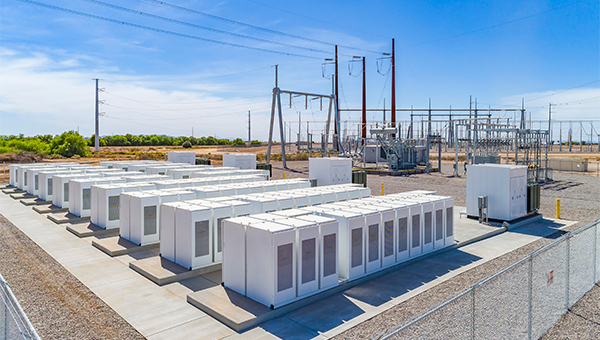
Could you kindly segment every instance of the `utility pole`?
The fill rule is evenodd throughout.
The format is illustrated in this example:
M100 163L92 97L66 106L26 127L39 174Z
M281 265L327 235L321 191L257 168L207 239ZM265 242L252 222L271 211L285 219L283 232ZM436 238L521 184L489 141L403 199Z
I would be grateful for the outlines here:
M338 47L339 46L335 45L335 57L334 62L335 66L334 81L334 90L335 100L337 104L336 107L339 106L339 94L338 87L339 83L338 74ZM339 113L337 107L334 115L335 119L334 128L334 135L338 135L338 125Z
M549 112L548 131L548 141L551 149L552 147L552 137L551 120L552 110L551 112L552 106L556 106L556 104L549 103Z
M395 41L393 37L392 39L392 43L391 66L391 121L392 127L396 128L396 106L395 79Z
M252 146L251 145L251 112L252 111L248 110L248 147Z
M363 75L362 80L363 84L362 85L362 126L361 131L362 133L363 143L365 143L367 135L366 120L366 75L365 58L363 55L362 60Z
M95 152L99 152L99 101L98 94L99 90L98 85L99 80L98 78L94 78L95 82Z

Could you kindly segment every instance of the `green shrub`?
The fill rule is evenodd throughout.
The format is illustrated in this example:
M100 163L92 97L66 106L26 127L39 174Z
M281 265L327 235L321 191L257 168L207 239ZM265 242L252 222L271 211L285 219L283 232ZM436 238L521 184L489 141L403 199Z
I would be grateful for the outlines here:
M185 140L187 141L183 142L182 147L185 148L191 148L192 146L191 142L189 140Z
M66 157L71 157L77 155L84 157L88 154L87 141L78 133L74 131L69 131L64 133L53 138L50 144L50 152L53 154L57 154Z
M244 146L246 145L246 141L245 143L241 138L237 138L232 141L232 145L237 146Z
M252 140L251 143L251 145L262 145L262 143L260 141L256 140Z

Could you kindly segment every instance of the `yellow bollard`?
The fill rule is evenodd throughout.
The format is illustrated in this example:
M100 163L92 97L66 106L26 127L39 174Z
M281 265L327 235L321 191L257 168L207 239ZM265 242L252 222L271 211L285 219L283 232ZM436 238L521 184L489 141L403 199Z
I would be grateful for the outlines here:
M557 198L556 201L556 218L559 219L561 218L561 202L559 198Z
M384 194L384 183L381 183L381 196L385 195Z
M285 173L283 173L283 178L285 181Z

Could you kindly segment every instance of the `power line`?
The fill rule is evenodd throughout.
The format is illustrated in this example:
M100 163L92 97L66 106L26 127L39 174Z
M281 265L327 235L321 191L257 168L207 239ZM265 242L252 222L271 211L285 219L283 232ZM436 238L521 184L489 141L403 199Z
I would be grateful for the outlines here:
M195 28L221 34L229 35L235 37L246 39L288 47L306 50L308 51L322 53L330 54L330 51L321 50L274 41L230 32L217 29L195 24L173 19L148 13L123 7L110 4L95 0L80 0L82 1L113 9L146 17Z
M299 54L273 50L245 45L227 42L180 33L132 23L120 20L113 19L73 10L61 7L50 5L29 0L16 0L16 1L41 7L94 19L141 29L149 31L171 35L190 39L214 43L229 46L254 50L264 52L304 58L321 60L322 58Z
M286 13L294 15L300 17L327 24L333 26L355 31L361 33L379 37L381 38L390 39L390 38L385 36L369 32L358 30L354 28L336 24L315 18L297 13L280 8L270 5L256 1L250 0L246 0L246 1L257 4L277 10Z
M316 43L332 46L338 45L339 47L343 47L349 49L363 51L378 54L382 52L364 49L351 46L337 44L324 41L283 32L254 25L214 15L188 8L168 3L163 1L153 0L141 0L151 3L187 13L201 16L216 20L250 28L253 29L269 33L274 34Z

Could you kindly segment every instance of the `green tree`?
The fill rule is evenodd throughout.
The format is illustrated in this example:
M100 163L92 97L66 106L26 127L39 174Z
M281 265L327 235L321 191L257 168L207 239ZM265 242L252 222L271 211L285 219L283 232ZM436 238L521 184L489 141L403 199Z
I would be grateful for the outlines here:
M245 145L247 144L240 138L237 138L232 141L232 145L236 146L240 146Z
M183 142L182 147L185 148L190 148L192 147L192 143L191 145L190 141L185 140L187 141Z
M205 145L218 145L218 141L215 137L209 136L210 137L206 137L205 141Z
M71 157L75 155L86 156L88 152L86 140L80 135L75 131L69 131L55 137L54 137L50 143L50 152L53 154L57 154L66 157Z

